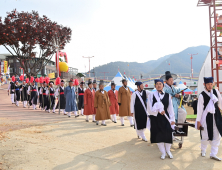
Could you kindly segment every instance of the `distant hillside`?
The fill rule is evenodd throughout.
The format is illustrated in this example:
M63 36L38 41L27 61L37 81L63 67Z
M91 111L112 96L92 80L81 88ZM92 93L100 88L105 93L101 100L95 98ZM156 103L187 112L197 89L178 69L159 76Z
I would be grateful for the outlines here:
M209 50L209 46L199 46L195 47L190 47L180 52L175 54L167 55L156 60L151 60L144 63L130 62L120 62L122 61L113 62L100 66L93 68L95 69L90 71L95 72L95 76L100 78L104 78L104 73L100 73L103 72L110 72L105 74L107 79L108 76L110 80L114 76L115 76L119 67L119 71L123 74L125 70L126 75L135 76L142 74L144 78L149 77L150 74L162 74L166 71L169 70L174 73L190 73L191 71L191 62L190 57L187 53L194 54L199 53L193 57L193 65L194 73L199 73L200 70L206 57ZM92 72L91 74L93 77ZM169 65L170 62L170 67Z
M194 54L198 53L198 55L194 55L193 58L192 62L193 70L194 73L199 73L200 70L204 62L206 57L209 50L209 47L207 46L199 46L197 47L190 47L186 49L181 52L176 54L173 54L167 59L167 63L166 61L162 61L156 68L144 75L145 76L147 76L149 74L162 74L167 70L169 70L174 73L190 73L191 71L191 62L190 55L187 54ZM170 63L170 65L167 64Z

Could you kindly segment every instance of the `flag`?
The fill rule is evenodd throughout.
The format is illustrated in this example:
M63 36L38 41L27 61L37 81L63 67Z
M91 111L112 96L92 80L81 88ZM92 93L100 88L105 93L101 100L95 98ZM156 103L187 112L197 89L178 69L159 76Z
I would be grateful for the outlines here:
M10 66L9 64L7 71L8 75L10 72Z

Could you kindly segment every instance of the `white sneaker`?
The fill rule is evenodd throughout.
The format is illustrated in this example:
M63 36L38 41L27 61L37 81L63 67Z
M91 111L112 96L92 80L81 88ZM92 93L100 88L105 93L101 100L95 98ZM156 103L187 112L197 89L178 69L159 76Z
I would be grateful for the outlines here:
M165 154L162 154L161 157L162 160L166 159L165 158Z
M168 152L167 153L170 159L173 159L173 156L171 152L170 151Z
M210 156L210 158L218 161L222 161L220 160L222 159L216 156Z
M146 142L148 141L146 138L146 137L142 138L142 140Z
M206 156L206 152L205 151L201 151L201 156L204 157Z

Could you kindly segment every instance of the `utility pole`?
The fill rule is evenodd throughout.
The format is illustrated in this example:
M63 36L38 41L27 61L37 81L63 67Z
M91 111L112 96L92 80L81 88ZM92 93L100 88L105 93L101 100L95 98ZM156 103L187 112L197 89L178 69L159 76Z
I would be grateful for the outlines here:
M88 57L84 57L83 55L83 58L88 58L89 60L89 78L90 76L90 58L93 58L95 56Z
M193 55L198 55L198 53L196 54L189 54L188 52L188 55L192 56L190 57L191 61L191 73L193 79L193 72L192 63Z
M105 74L110 72L101 72L99 73L104 73L104 81L105 79Z

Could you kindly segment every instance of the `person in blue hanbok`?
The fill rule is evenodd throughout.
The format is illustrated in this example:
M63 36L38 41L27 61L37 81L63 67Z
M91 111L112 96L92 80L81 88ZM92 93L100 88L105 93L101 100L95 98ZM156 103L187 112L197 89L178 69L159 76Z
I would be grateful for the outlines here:
M65 112L69 113L68 114L68 117L71 117L71 112L74 112L75 117L76 117L80 116L77 113L78 109L77 108L76 100L75 87L73 87L73 82L71 79L69 82L69 86L66 87L64 91L64 93L66 100Z
M176 88L175 88L173 84L174 84L174 80L177 79L177 75L175 74L171 74L170 71L166 71L164 75L160 78L166 81L163 91L171 95L172 97L172 101L175 115L175 119L177 123L183 123L185 122L187 113L185 108L181 105L181 108L179 108L180 104L180 97L179 93L184 89ZM179 126L180 128L178 131L175 132L179 133L185 133L181 130L182 126Z

